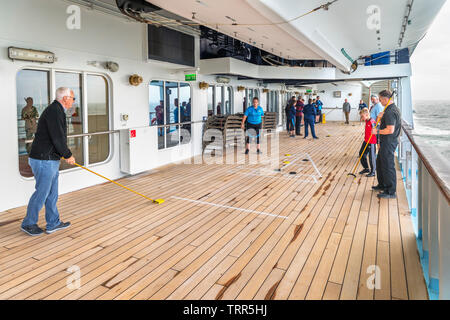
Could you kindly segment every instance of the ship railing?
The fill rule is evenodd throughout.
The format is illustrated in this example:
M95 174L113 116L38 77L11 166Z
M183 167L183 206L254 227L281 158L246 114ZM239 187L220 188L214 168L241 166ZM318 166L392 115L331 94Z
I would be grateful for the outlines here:
M420 138L413 135L413 129L407 122L403 121L402 126L402 133L399 146L399 160L402 170L403 178L407 193L413 222L415 226L419 250L425 278L431 298L450 299L450 191L449 184L450 178L449 161L436 152L430 144Z

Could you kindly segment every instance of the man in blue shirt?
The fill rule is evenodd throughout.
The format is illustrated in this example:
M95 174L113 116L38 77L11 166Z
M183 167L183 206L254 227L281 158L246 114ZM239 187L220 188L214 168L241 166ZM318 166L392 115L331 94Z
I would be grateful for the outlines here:
M319 116L318 123L322 123L322 110L323 104L321 100L320 101L320 96L317 96L316 104L317 106L317 111L318 111L317 115Z
M252 101L253 105L245 110L244 116L242 121L241 128L243 129L245 128L247 132L246 143L246 149L245 154L249 154L250 134L252 137L256 137L257 143L257 154L261 153L260 148L260 130L262 127L262 119L264 116L264 112L261 106L259 106L259 99L255 96Z
M383 110L384 109L377 96L372 95L371 100L373 105L372 106L370 110L370 115L373 120L376 121L378 116Z
M371 98L372 106L370 110L370 117L376 122L377 122L377 118L380 114L380 118L381 117L380 113L382 113L384 109L380 101L378 96L372 95ZM378 144L379 146L380 138L379 133L378 135L377 133L377 138ZM380 125L378 123L377 129L379 129Z

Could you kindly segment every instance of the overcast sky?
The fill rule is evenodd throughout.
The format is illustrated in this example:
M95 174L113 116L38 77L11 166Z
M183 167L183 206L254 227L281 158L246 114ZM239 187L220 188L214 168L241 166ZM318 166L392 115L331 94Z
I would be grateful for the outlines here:
M414 100L450 100L450 5L450 1L447 0L425 37L419 44L413 54L411 59L413 75L411 79L412 83L412 95Z

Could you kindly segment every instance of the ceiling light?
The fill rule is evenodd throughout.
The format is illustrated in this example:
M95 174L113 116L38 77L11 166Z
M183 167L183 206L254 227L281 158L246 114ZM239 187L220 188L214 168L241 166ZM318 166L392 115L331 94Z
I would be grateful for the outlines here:
M204 6L208 7L208 5L202 1L200 0L196 0L196 2Z

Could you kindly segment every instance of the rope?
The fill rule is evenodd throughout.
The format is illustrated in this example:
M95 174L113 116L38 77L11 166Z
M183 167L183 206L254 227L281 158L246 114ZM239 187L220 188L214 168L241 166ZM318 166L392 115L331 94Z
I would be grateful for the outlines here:
M124 13L128 16L137 20L141 22L145 22L151 24L157 24L163 26L177 26L181 25L190 26L201 26L201 25L213 27L224 26L264 26L281 25L290 23L322 9L327 10L329 6L340 0L334 0L322 5L305 13L295 17L286 21L270 23L235 23L237 22L229 23L206 23L194 17L192 18L201 22L199 23L194 23L190 20L175 20L163 17L163 19L167 19L164 23L157 21L151 21L141 17L137 11L130 10L134 15L130 14L127 9Z
M77 163L75 163L73 164L98 176L109 181L121 187L138 195L142 197L155 203L161 203L165 200L160 199L156 199L156 200L150 198L138 192L119 183L102 175L87 168Z

